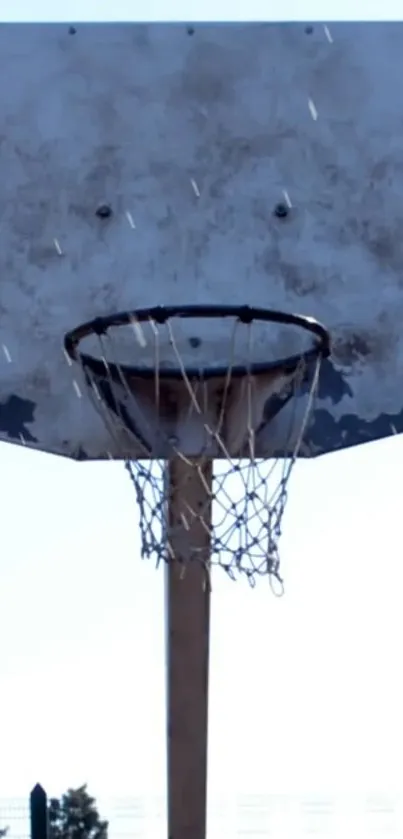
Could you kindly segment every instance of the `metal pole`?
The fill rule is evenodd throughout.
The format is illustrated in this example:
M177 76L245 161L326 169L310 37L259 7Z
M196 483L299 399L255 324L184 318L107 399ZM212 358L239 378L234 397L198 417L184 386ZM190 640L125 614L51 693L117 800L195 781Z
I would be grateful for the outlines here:
M184 502L195 511L203 509L203 519L209 528L211 517L211 490L213 467L212 461L200 465L203 481L196 467L176 458L169 463L167 473L168 490L167 533L175 554L181 561L172 563L167 570L167 684L168 818L168 839L206 839L207 775L208 707L209 633L210 625L210 591L203 562L208 562L210 554L210 537L207 529L197 518L190 518ZM195 547L199 557L195 562L190 559Z

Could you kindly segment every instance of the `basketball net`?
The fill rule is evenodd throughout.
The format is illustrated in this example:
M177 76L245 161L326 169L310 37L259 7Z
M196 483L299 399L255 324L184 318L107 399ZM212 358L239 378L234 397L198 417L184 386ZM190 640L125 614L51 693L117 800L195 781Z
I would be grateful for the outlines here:
M154 324L156 360L151 374L144 378L114 360L114 349L108 334L98 335L99 353L103 364L95 369L83 359L82 367L89 395L108 430L114 447L124 461L135 491L139 510L142 557L161 563L180 562L184 574L189 563L201 563L205 570L206 584L210 584L210 572L213 566L220 566L232 580L244 576L253 587L259 577L267 576L276 594L282 594L283 583L280 571L279 545L291 474L302 447L313 407L319 380L321 355L307 364L303 357L288 367L286 362L265 372L248 372L247 365L242 375L234 375L230 349L225 376L189 375L179 351L172 325L168 321L169 339L176 363L176 374L172 377L158 365L158 326ZM283 447L268 460L256 456L256 443L266 427L286 404ZM300 395L306 400L303 416L296 409ZM140 324L134 323L134 334L139 341Z

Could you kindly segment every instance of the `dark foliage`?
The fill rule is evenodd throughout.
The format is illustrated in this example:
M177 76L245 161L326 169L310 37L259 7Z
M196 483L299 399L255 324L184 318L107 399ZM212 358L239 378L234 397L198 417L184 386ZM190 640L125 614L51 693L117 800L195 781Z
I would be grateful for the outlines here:
M108 839L108 821L101 821L96 805L95 799L88 794L86 784L76 789L69 789L61 799L50 799L48 808L49 820L49 839Z

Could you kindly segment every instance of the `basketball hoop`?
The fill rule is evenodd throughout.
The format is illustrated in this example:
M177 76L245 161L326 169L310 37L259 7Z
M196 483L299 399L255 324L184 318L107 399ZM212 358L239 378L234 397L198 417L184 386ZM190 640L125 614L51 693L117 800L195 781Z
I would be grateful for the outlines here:
M307 317L245 306L195 306L163 306L120 313L85 323L65 336L65 350L69 358L80 364L90 398L109 431L114 452L124 461L135 489L139 509L143 557L183 565L183 572L190 563L201 563L208 574L212 565L221 566L232 579L244 574L253 586L260 575L281 583L278 548L291 471L302 447L318 386L321 360L330 354L330 334L319 322ZM310 337L309 346L278 359L258 359L257 346L267 355L268 338L261 330L274 327L296 327ZM288 430L283 451L273 452L269 459L260 456L259 438L286 405ZM177 337L177 324L211 321L207 336L213 357L189 361L189 345L203 354L203 341L186 334L186 344ZM302 417L289 408L303 394L306 403ZM223 357L222 324L225 320L231 327ZM96 340L96 350L83 351L81 344L88 339ZM245 333L240 349L235 343L238 329ZM220 344L215 343L218 321L220 325ZM213 475L211 462L216 461L217 469ZM123 331L129 332L129 339L121 337ZM124 349L129 360L121 358Z

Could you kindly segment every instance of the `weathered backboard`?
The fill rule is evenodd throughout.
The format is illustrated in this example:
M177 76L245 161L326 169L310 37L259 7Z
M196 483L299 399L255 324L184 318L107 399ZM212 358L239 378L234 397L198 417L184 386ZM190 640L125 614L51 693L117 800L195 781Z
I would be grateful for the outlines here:
M62 347L64 333L87 319L125 309L165 303L233 303L271 307L313 316L329 327L333 337L333 359L324 363L315 414L303 455L315 455L403 431L402 353L403 293L403 170L401 88L403 69L403 24L280 25L7 25L0 27L0 180L1 186L0 313L0 439L80 459L106 457L111 445L99 417L81 392L77 370L68 365ZM221 333L198 334L203 359L215 360ZM261 454L269 455L276 447L284 417L281 413L267 432ZM273 334L266 347L269 358L287 352L287 339Z

